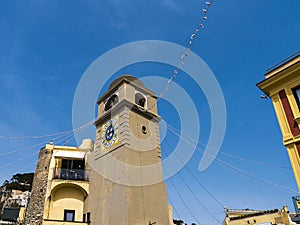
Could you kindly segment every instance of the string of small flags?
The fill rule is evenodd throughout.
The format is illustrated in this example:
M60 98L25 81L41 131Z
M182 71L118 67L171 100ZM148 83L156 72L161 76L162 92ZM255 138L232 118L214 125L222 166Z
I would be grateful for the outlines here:
M189 54L191 50L191 48L194 42L196 37L199 33L200 29L204 28L204 23L207 19L207 15L210 8L213 2L213 0L211 0L205 2L206 7L202 9L203 13L202 19L201 20L199 24L191 35L189 40L188 45L185 52L184 53L180 58L180 60L177 66L174 70L172 75L169 80L168 80L166 85L160 94L156 101L156 103L160 101L163 97L165 95L174 79L176 78L179 71L181 71L184 64L185 58L190 55ZM153 108L155 104L153 104L147 109L149 110Z

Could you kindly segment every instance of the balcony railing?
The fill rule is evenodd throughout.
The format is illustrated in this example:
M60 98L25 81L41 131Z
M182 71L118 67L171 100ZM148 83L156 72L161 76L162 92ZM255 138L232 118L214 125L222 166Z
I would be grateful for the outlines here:
M53 171L53 179L73 180L88 181L89 179L90 170L76 169L70 169L58 168L54 168Z

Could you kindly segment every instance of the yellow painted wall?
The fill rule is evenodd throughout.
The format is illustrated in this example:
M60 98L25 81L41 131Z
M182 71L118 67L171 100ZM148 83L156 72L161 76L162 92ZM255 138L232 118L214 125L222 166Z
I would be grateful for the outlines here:
M77 151L82 151L75 147L65 146L54 146L53 149L53 155L50 162L49 169L48 183L46 196L45 200L44 215L44 220L45 224L57 224L56 222L50 220L58 220L64 222L59 222L60 225L63 223L68 224L67 222L63 221L64 217L64 209L75 210L75 221L82 222L83 218L84 199L88 195L89 189L89 182L87 181L66 180L56 179L52 179L54 174L54 168L61 168L62 159L54 156L57 152L61 151L68 151L72 152Z
M278 121L279 122L283 138L283 144L286 146L287 150L293 170L296 182L300 191L300 159L298 151L296 145L296 143L300 141L300 136L293 136L288 123L286 115L281 102L279 98L278 93L277 93L272 96L272 101L274 106ZM293 77L288 81L284 83L277 84L276 92L280 90L284 89L286 94L295 119L300 118L300 112L294 95L292 89L300 85L300 76L293 75ZM298 126L300 127L299 119L298 121Z
M26 208L24 207L20 207L19 216L19 222L23 222L25 218L25 212Z
M294 58L265 75L266 79L258 84L258 87L266 93L267 93L272 100L273 104L280 127L282 134L283 140L283 144L286 146L294 173L295 178L298 185L298 189L300 190L300 159L298 151L296 145L296 143L300 142L300 135L294 136L292 132L284 109L280 98L279 93L283 89L285 92L295 120L300 129L300 110L293 92L293 89L300 86L300 56L297 56Z
M288 219L281 216L276 215L272 214L271 215L267 215L254 217L241 219L239 220L234 220L226 223L226 225L245 225L254 224L265 223L269 222L273 224L276 224L281 223L287 225L291 224L290 223L285 221L288 221Z
M84 195L83 191L76 187L67 185L67 186L60 187L54 191L54 192L51 196L50 206L49 211L49 218L47 219L56 220L63 220L64 218L64 211L65 209L70 210L75 210L75 221L82 221L83 219Z
M44 220L43 225L63 225L61 224L70 225L88 225L88 223L76 222L66 222L58 221Z
M297 148L295 144L290 144L292 145L286 146L287 148L288 153L293 170L296 182L297 182L298 188L300 191L300 161L299 154Z
M290 225L288 213L288 209L287 207L283 207L278 213L267 214L258 216L249 217L236 220L230 220L227 216L224 222L224 225L246 225L253 224L266 223L270 222L273 224L281 224Z
M286 94L291 108L294 116L296 119L300 117L300 111L298 106L294 95L292 91L292 89L300 85L300 74L296 75L297 74L293 75L291 79L283 83L281 82L276 85L276 88L270 90L270 97L272 98L273 106L274 106L278 121L280 125L283 136L283 141L285 142L291 139L293 135L292 134L289 127L287 119L278 94L280 90L284 90ZM283 73L282 76L286 76ZM298 121L298 125L300 129L299 123Z

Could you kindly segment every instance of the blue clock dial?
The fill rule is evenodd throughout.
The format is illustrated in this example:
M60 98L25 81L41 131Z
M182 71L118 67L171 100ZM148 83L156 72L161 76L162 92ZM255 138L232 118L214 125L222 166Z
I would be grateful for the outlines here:
M107 135L105 136L107 141L110 141L112 138L114 134L114 128L111 124L106 130L105 134Z
M102 126L102 136L101 134L102 149L108 148L112 146L114 144L118 142L118 120L117 118L113 118L109 120Z

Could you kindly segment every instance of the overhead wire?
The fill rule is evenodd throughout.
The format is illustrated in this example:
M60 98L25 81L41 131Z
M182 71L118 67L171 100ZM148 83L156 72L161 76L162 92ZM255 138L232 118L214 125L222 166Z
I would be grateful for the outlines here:
M201 224L192 211L191 211L186 202L177 189L175 184L174 183L172 179L169 179L170 182L173 188L177 194L179 198L180 198L183 203L185 207L189 213L198 224L199 222L199 225L201 225ZM165 170L167 173L169 172Z
M39 150L31 154L26 156L13 161L13 162L8 163L4 165L1 165L0 168L1 169L8 167L26 159L30 158L35 155L36 155L41 151ZM60 143L60 141L66 140L68 138L74 139L74 134L72 133L65 133L64 135L60 135L60 136L53 139L59 143ZM44 144L48 142L44 142L31 146L27 148L31 149L35 147L44 145ZM83 129L88 127L81 127L81 130L76 129L75 133L76 132L82 132L82 128ZM23 168L24 170L24 167Z
M200 29L204 27L204 22L207 18L207 14L210 7L214 0L210 0L205 3L207 7L203 9L203 14L204 14L201 21L197 27L194 33L190 36L190 40L187 47L185 52L184 53L180 58L180 60L177 66L173 72L173 74L170 78L162 91L157 99L155 104L162 99L165 94L168 90L172 82L176 77L178 73L182 70L182 66L184 65L184 61L185 59L189 54L194 41L196 36L198 35ZM39 139L59 136L60 135L69 134L75 131L76 129L71 130L57 133L47 134L48 135L29 136L15 137L17 136L12 137L0 135L0 139L9 140L14 140L35 139ZM42 143L38 143L38 144L25 148L5 153L0 153L0 156L12 154L25 150L33 148L43 144ZM187 209L195 220L201 225L201 224L193 214L189 208L188 209L187 205L182 197L177 190L176 187L172 181L171 182L173 186L174 186L175 190L184 203ZM38 153L40 151L38 151L26 157L20 159L18 160L22 160ZM14 164L14 162L0 167L1 168L3 168L12 164ZM85 126L90 125L94 122L90 122L82 126ZM153 104L152 106L147 109L149 110L155 105ZM179 213L175 210L175 211L178 217ZM182 181L183 180L184 183L184 181L181 176ZM196 195L192 192L194 196ZM190 189L188 186L187 187Z
M181 219L181 217L176 208L175 205L172 200L169 194L170 193L167 193L168 199L170 202L172 207L172 211L174 208L175 215L176 213L177 218Z
M8 136L0 135L0 139L7 140L16 140L33 139L41 139L45 138L54 137L62 135L71 133L84 128L89 126L93 124L94 122L94 120L91 121L81 126L74 129L61 132L58 132L44 135L28 136Z
M4 152L0 153L0 156L5 156L17 153L40 146L44 145L44 144L48 143L49 140L45 141L43 141L38 143L31 146L26 147L14 150L8 152ZM84 129L88 127L93 123L90 122L82 126L69 131L56 133L55 138L59 138L63 136L63 135L67 135L69 134L73 135L73 133ZM22 140L22 138L29 139L36 139L34 138L29 138L32 137L39 137L37 136L25 136L21 137L20 136L18 140ZM51 137L55 137L50 135L38 136L42 138ZM13 140L12 138L11 140ZM14 139L16 140L18 139Z
M8 167L17 163L24 160L25 159L29 158L39 153L39 151L35 152L31 154L26 156L27 157L19 158L17 159L12 162L8 163L4 165L1 165L0 168L1 169Z
M185 181L182 176L180 172L178 173L177 173L180 178L182 182L192 194L193 196L198 202L201 206L214 220L220 224L222 224L222 222L211 212L210 211L201 201L198 197L190 187ZM168 147L172 150L172 148L166 139L166 143ZM170 163L175 169L175 167L172 161L170 159ZM222 205L221 203L222 207L225 207ZM181 158L179 157L178 157L179 159ZM206 189L205 189L206 191L208 190ZM176 151L175 154L176 156ZM218 202L220 203L219 200ZM211 194L210 196L212 196ZM215 197L214 198L215 200Z
M177 66L174 70L172 75L167 82L165 86L154 103L145 111L151 110L164 96L168 90L172 82L176 77L179 72L180 71L181 71L184 64L185 59L189 54L196 37L198 36L200 29L204 29L204 23L207 19L207 15L211 6L214 1L215 0L209 0L205 2L206 7L202 9L203 14L200 21L198 25L194 31L190 36L188 44L184 53L180 58L179 62ZM61 132L48 134L44 135L28 136L8 136L0 135L0 139L9 140L13 140L34 139L39 139L53 137L63 134L70 133L78 129L81 129L81 127L75 129ZM94 119L86 124L82 125L82 127L88 126L94 123Z
M149 107L146 111L147 111L153 108L163 97L168 90L172 82L176 77L179 72L180 71L181 71L184 64L185 59L189 54L196 37L198 36L200 29L204 28L204 24L207 19L207 15L211 6L214 1L215 0L210 0L205 2L206 7L202 9L203 14L200 21L198 25L194 31L190 36L188 44L184 53L180 58L179 62L177 66L174 70L172 75L159 95L159 97L157 98L155 103ZM35 139L39 139L53 137L65 134L71 133L83 127L88 126L94 123L94 119L86 124L82 125L81 127L66 131L55 133L48 134L44 135L26 136L8 136L0 135L0 139L7 140L14 140ZM19 151L14 151L11 153L15 153ZM4 154L0 154L0 156L2 155Z
M0 153L0 156L5 156L21 152L25 152L23 151L27 150L40 146L45 145L43 144L47 142L44 141L42 142L40 142L36 144L26 147L14 150L13 151Z
M211 158L212 159L216 160L216 162L217 162L224 167L229 168L239 173L237 174L242 174L252 178L254 181L258 182L258 180L262 182L263 183L270 185L282 190L283 191L288 192L294 194L299 194L299 192L287 187L280 185L276 183L263 178L257 176L253 174L243 170L239 168L216 157L217 158L212 157L210 153L209 155L209 152L206 152L207 155L206 156ZM174 134L191 146L196 148L197 150L203 154L204 154L204 150L201 149L197 146L196 146L181 135L178 135L175 131Z
M289 166L283 166L270 164L257 161L253 161L242 157L233 155L222 151L220 151L220 154L242 161L252 164L262 166L276 168L278 168L291 170L293 169Z
M283 186L271 181L264 178L259 177L255 175L230 164L224 161L217 158L215 159L220 162L220 163L226 167L231 168L236 171L240 173L250 177L253 178L254 181L260 180L262 182L266 184L268 184L282 190L283 191L288 192L294 194L299 194L299 192L287 187Z
M18 158L18 159L8 163L4 165L1 165L0 168L1 169L8 167L17 163L26 159L30 158L35 155L39 154L40 150L37 151L31 154L21 158ZM40 144L34 146L39 146L43 144L39 143ZM32 145L31 148L33 148Z
M64 136L57 140L55 139L57 143L60 143L60 141L71 140L75 138L75 137L73 133L72 134L68 134L65 138ZM34 161L30 163L24 167L18 168L20 169L15 170L15 173L20 172L24 172L24 169L26 169L32 166L38 162L36 161ZM32 154L28 157L21 158L19 161L21 161L32 156L39 154L40 150ZM48 155L44 155L41 159L42 160L46 158L47 156ZM7 167L11 165L15 163L11 163L8 165L5 166ZM82 130L80 131L77 130L76 132L83 132Z
M224 208L225 205L206 188L193 173L189 168L186 163L183 168L188 171L188 172L195 180L204 191L214 200L217 204L223 208ZM169 142L166 139L166 143L171 150L172 150L172 147L171 147ZM176 151L174 151L174 155L177 156L177 157L180 161L182 159L177 155Z
M191 35L185 51L182 56L181 56L178 64L174 70L171 77L169 79L164 87L160 93L154 104L153 104L144 111L148 111L152 109L164 96L170 87L173 80L177 77L178 73L182 70L186 57L188 57L191 51L192 46L195 40L199 33L200 29L202 29L204 28L204 24L207 19L207 15L212 4L214 0L210 0L205 2L206 7L202 9L203 14L201 19L200 22Z
M225 205L222 203L212 194L202 185L192 172L189 168L188 165L184 165L183 169L184 169L188 170L190 174L194 177L195 181L208 193L218 204L224 208L225 208ZM244 179L251 180L251 178L250 177L243 174L241 174L235 171L236 170L230 170L234 173L244 178ZM196 162L198 163L192 156L191 160ZM195 144L192 145L195 146ZM174 152L175 154L177 153L175 152ZM194 138L193 140L195 141ZM166 126L165 128L167 128ZM191 137L190 139L192 139ZM197 141L196 142L197 144Z
M256 161L255 161L245 158L224 152L225 151L219 151L219 153L228 157L229 157L240 160L241 161L247 162L247 163L255 165L268 167L286 169L291 170L291 167L287 166L274 165L272 164ZM179 135L181 135L188 139L201 145L205 147L209 147L207 145L201 142L200 141L188 136L181 132L177 129L164 121L163 120L162 124L164 127L170 130L171 130ZM210 149L212 148L207 148Z

